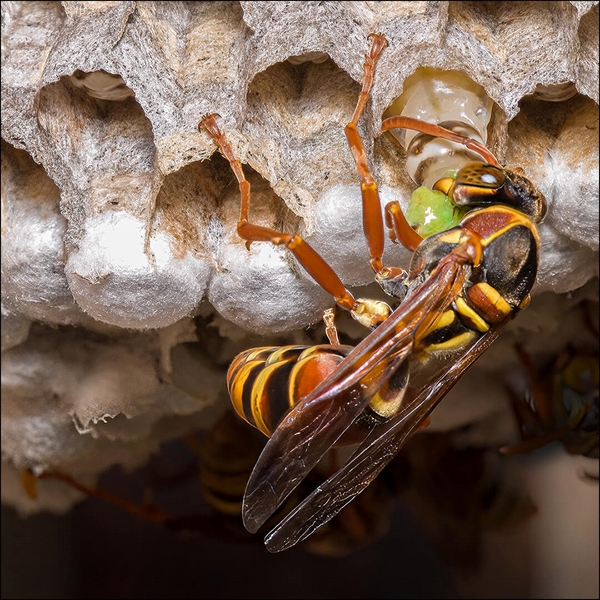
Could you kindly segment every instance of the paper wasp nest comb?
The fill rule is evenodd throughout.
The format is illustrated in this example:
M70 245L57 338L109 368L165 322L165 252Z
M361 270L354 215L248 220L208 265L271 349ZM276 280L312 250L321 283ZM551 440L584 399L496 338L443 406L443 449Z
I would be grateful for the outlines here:
M350 287L373 282L361 227L359 182L343 131L355 106L369 32L382 32L390 43L377 67L372 99L361 127L383 202L398 198L404 207L414 186L405 172L405 155L389 138L376 136L383 112L402 94L407 79L424 67L460 73L482 88L492 107L488 144L504 164L521 167L547 198L549 211L542 228L543 250L535 294L573 292L598 276L598 2L208 2L2 2L2 304L3 378L2 449L5 466L61 467L75 474L95 474L115 461L133 467L163 440L210 420L208 406L224 402L224 372L235 351L250 345L246 335L302 334L333 302L282 249L255 242L248 251L234 230L239 214L239 191L227 165L197 123L204 114L216 112L253 185L252 220L285 231L301 231ZM533 298L531 328L557 328ZM389 243L387 263L407 266L409 253ZM199 341L200 353L192 360L184 344ZM595 284L579 295L595 296ZM566 299L557 313L576 302ZM19 491L5 492L14 503Z

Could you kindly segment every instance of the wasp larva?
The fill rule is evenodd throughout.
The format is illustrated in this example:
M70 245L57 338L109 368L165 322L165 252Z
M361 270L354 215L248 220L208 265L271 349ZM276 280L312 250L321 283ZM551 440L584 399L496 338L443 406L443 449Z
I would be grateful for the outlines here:
M485 145L487 141L487 127L490 121L493 103L483 88L461 72L421 67L411 76L406 79L403 92L384 113L384 118L395 116L404 116L439 125L466 137L474 139ZM481 159L479 154L456 142L411 130L391 130L391 134L397 139L407 152L406 171L416 183L430 188L440 179L454 173L468 162Z
M457 172L468 163L481 160L481 153L455 141L419 130L405 129L392 129L388 132L406 151L406 171L419 187L413 193L405 215L408 222L423 237L446 230L458 224L466 212L449 200L447 191L439 186L438 182L454 180ZM402 117L440 126L457 134L475 141L485 147L487 140L487 127L490 121L493 103L483 88L461 72L421 67L405 81L403 92L384 113L384 118Z

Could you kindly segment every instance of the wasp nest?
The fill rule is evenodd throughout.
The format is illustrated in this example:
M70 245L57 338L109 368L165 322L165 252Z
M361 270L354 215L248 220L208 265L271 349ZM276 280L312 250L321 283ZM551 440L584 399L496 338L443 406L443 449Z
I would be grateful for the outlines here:
M235 232L240 207L237 183L209 137L197 129L201 116L216 112L253 186L251 221L303 234L352 288L373 282L361 225L359 180L342 130L354 111L370 32L383 32L389 43L377 66L372 97L360 126L383 202L398 199L404 207L414 186L405 173L405 154L389 139L378 135L382 116L421 66L461 73L486 92L491 109L488 144L505 164L521 167L547 198L549 212L541 227L542 257L532 304L470 380L475 391L490 367L503 371L514 358L509 346L516 340L538 336L537 352L549 354L586 329L575 307L580 300L597 300L598 250L598 2L132 2L2 2L2 337L3 359L2 446L4 482L16 481L17 470L57 468L86 479L117 462L129 468L141 464L161 441L209 423L226 402L225 371L234 353L259 342L311 341L306 327L317 322L333 301L282 248L255 242L248 250ZM463 407L440 412L438 425L447 427L495 415L505 401L501 386L476 403L462 386ZM19 485L2 485L4 498L26 511L68 508L73 498L44 481L37 504L26 499ZM407 267L409 253L387 243L386 263Z

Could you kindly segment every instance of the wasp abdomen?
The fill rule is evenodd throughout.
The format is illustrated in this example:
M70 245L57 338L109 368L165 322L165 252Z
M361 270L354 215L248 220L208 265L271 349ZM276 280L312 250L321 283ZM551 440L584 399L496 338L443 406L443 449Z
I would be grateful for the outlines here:
M301 398L309 393L327 377L350 351L353 347L340 345L320 345L318 346L292 346L256 348L239 354L231 364L227 377L228 388L233 406L238 415L269 437L287 412Z

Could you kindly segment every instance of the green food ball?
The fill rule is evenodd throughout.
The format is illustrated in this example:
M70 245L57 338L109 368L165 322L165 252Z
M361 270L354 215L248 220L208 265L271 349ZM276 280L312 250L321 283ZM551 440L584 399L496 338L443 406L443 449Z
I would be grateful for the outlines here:
M467 210L453 205L447 195L440 191L434 191L422 186L414 191L409 202L405 215L408 222L417 232L423 238L448 230L457 225L461 221Z

